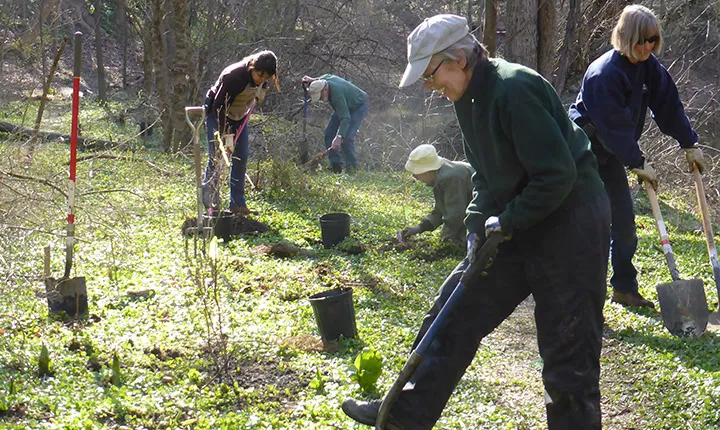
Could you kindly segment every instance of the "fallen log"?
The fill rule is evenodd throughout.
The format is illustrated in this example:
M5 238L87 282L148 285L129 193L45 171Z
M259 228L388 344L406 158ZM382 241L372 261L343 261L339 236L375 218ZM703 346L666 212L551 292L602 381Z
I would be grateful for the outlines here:
M119 148L126 145L119 142L115 142L92 138L87 138L82 136L78 136L78 148L85 150L95 150ZM14 134L24 138L34 138L36 134L34 130L16 125L5 121L0 121L0 132ZM70 135L52 132L39 131L36 135L44 140L58 140L70 142Z

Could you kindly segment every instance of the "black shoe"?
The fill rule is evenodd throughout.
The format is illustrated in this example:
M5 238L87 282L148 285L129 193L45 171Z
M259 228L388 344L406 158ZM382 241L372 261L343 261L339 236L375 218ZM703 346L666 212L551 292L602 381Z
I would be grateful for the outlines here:
M637 292L625 292L614 290L613 293L612 301L620 304L624 306L644 307L655 308L654 303L644 298Z
M333 173L339 174L342 173L342 164L334 163L331 164L331 169Z
M356 421L363 424L371 426L375 426L379 410L383 400L361 401L351 398L347 398L342 404L342 409L345 414ZM402 430L402 427L392 421L392 417L391 416L386 424L385 429L390 430Z

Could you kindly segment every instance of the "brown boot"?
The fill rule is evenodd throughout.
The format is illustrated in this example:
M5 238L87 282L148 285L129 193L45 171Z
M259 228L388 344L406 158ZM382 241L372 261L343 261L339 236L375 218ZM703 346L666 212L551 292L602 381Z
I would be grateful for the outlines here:
M243 206L234 206L229 210L234 214L239 214L245 216L249 215L252 213L251 212L247 207Z
M655 305L650 301L642 297L639 292L622 292L614 289L612 300L613 302L618 303L624 306L645 307L653 308L654 310Z

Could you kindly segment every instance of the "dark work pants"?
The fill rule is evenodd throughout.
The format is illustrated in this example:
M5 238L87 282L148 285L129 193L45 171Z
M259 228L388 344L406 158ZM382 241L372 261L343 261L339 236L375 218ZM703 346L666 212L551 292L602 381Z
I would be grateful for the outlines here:
M602 311L605 299L609 239L610 207L605 193L595 199L575 207L561 208L533 228L515 234L512 240L502 243L492 266L487 274L466 287L464 295L426 352L420 365L404 388L391 412L393 419L407 429L430 429L439 418L446 403L475 355L481 340L503 322L525 298L532 294L536 303L535 314L539 351L544 363L542 375L547 397L546 411L550 429L601 429L600 395L599 382L603 319ZM447 279L421 330L422 335L456 285L467 262L466 258Z
M610 254L612 273L610 283L613 288L622 292L638 292L637 271L632 262L638 243L632 199L628 183L626 171L622 163L615 156L609 155L599 166L598 171L604 183L611 207L611 235Z
M235 147L231 157L232 162L230 170L230 199L229 208L246 207L245 190L245 178L249 153L249 128L247 124L235 141ZM219 207L219 182L218 173L215 165L216 149L216 142L215 133L218 129L218 122L216 116L209 113L206 117L206 123L208 142L208 159L203 184L203 203L206 208ZM236 133L243 121L235 121L228 118L226 122L226 133Z
M363 120L368 112L368 103L367 100L364 104L350 111L350 124L348 128L347 135L343 137L343 142L340 149L342 153L342 160L340 154L336 151L331 151L328 155L328 159L332 165L343 165L343 160L347 166L357 167L357 160L355 146L355 137ZM339 129L340 125L340 119L333 111L325 129L325 147L329 149Z

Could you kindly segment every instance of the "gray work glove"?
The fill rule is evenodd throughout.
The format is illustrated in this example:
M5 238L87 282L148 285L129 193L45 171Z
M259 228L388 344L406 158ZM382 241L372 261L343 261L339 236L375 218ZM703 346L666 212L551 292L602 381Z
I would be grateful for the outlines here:
M485 238L475 233L470 233L467 238L467 258L470 264L470 265L475 264L477 253L482 246L485 242ZM495 249L491 257L482 269L487 269L493 264L495 256L497 255L497 249ZM480 272L482 276L488 275L486 274L488 273L484 270Z
M491 233L498 233L503 234L503 241L512 239L512 234L506 234L502 229L499 218L496 216L492 216L487 218L484 226L485 230L485 238L489 237Z
M687 148L683 148L685 152L686 159L689 165L691 173L693 169L693 163L697 166L699 172L703 173L706 167L706 165L703 154L702 150L697 146Z
M420 233L423 232L423 228L419 225L418 226L412 227L406 227L401 230L400 235L403 240L405 240L412 236Z
M648 181L652 185L654 189L658 189L658 178L656 173L654 169L650 163L644 159L642 167L631 168L631 171L637 175L640 181Z

